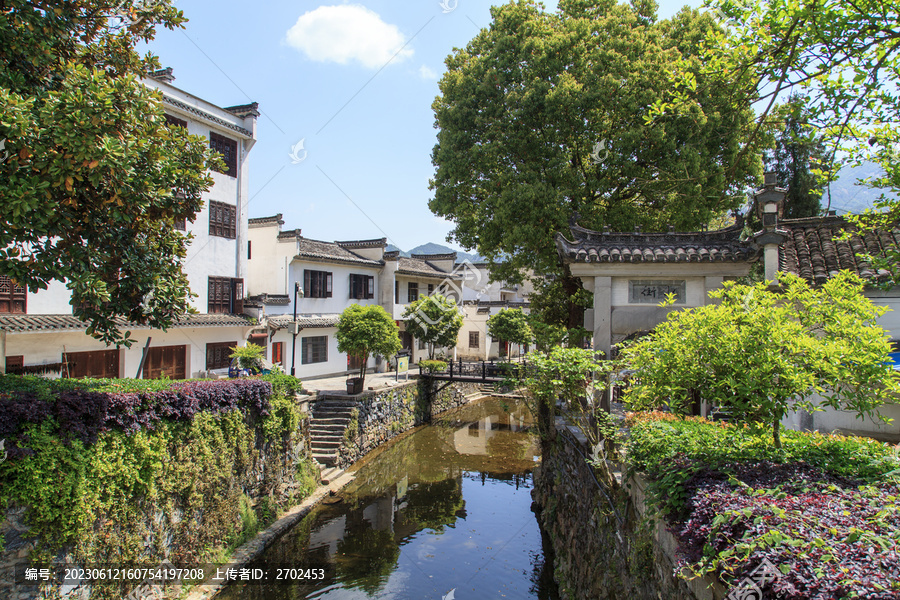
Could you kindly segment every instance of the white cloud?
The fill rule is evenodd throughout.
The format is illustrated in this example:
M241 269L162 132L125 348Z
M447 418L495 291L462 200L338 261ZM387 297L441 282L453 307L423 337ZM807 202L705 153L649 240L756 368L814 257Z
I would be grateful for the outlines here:
M412 48L404 48L405 38L396 26L384 22L378 14L361 5L350 4L336 6L321 6L300 16L296 23L287 32L286 41L291 46L305 54L310 59L319 62L332 62L347 64L354 61L370 69L380 68L390 61L398 62L413 56Z
M437 73L425 65L421 65L419 69L419 73L422 78L428 80L437 80Z

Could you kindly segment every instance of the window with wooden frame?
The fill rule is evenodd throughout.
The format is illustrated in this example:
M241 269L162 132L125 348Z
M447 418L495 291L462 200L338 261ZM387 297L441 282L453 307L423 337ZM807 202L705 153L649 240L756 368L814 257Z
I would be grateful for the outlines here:
M395 280L395 301L394 299L395 304L399 304L400 303L399 296L399 281Z
M7 356L5 361L6 369L6 373L17 373L21 371L24 367L24 355L16 355L14 356Z
M419 295L418 288L418 282L408 282L408 303L412 303L418 300Z
M304 295L308 298L328 298L332 297L332 288L333 280L332 273L328 272L311 270L304 270Z
M239 314L243 313L243 280L238 278L216 277L208 277L208 313L212 314L223 313Z
M430 297L433 293L435 288L434 284L429 283L427 286L428 294Z
M165 118L166 124L171 127L172 126L177 126L181 127L186 128L188 124L187 121L166 113Z
M350 293L349 297L352 299L370 299L374 298L374 276L354 274L350 274Z
M305 337L301 338L301 363L304 364L327 362L327 336L313 336L311 337Z
M7 276L0 275L0 313L26 314L26 289L14 282Z
M206 368L207 370L228 368L231 360L230 356L234 348L239 344L236 341L232 342L206 343Z
M209 235L231 239L236 239L236 206L214 201L209 201L209 208L210 213L209 220Z
M225 168L221 172L232 177L236 177L237 171L237 141L218 134L214 132L210 132L210 148L218 152L222 155Z
M479 348L480 344L480 336L478 331L469 331L469 348Z

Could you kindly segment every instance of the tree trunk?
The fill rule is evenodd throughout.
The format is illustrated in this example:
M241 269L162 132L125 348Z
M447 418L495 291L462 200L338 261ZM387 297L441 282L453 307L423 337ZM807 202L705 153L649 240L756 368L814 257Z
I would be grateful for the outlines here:
M570 298L578 293L582 287L579 279L571 275L568 266L564 266L564 272L562 280L564 289L567 299L568 316L567 325L568 329L584 327L584 308L573 302Z
M776 448L780 449L782 448L782 444L780 436L780 419L776 417L773 421L773 437L774 443Z
M364 386L367 364L369 353L367 352L362 355L360 371L360 376L362 379L363 388Z

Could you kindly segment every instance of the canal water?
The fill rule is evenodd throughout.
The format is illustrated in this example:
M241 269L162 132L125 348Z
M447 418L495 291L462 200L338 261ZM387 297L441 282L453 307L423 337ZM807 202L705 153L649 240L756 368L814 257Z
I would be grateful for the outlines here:
M500 599L557 600L548 540L543 537L531 508L532 471L540 460L540 447L532 430L531 414L525 406L512 400L488 398L442 415L436 422L395 440L371 453L355 467L356 479L341 491L338 502L321 504L276 543L255 563L272 577L283 576L282 582L231 585L216 597L223 600L380 599L451 600Z

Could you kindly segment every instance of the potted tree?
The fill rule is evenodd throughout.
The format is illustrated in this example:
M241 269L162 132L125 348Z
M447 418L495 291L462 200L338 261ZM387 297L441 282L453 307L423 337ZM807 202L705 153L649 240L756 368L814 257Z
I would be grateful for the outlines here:
M354 304L344 310L338 322L336 335L339 351L359 357L360 367L359 377L348 379L347 390L350 394L360 393L364 387L366 367L370 355L392 356L401 349L402 345L399 336L399 329L390 316L380 305L362 305Z

